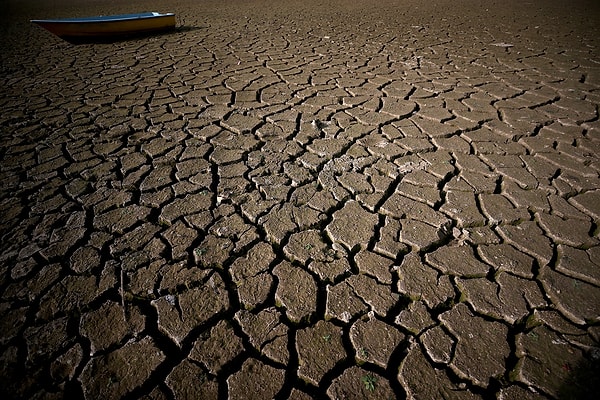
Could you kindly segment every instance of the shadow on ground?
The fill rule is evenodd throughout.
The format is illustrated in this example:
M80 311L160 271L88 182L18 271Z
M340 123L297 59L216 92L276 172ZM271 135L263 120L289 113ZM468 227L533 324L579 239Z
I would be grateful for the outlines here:
M562 368L569 369L573 368L567 379L562 385L559 392L559 399L564 400L592 400L597 399L600 392L600 381L598 378L600 375L600 348L595 348L586 354L586 358L584 358L574 367L565 364Z
M70 43L75 45L88 44L107 44L130 41L167 36L179 33L185 33L201 29L201 27L191 26L183 26L159 32L146 32L112 36L108 37L63 37L63 39Z

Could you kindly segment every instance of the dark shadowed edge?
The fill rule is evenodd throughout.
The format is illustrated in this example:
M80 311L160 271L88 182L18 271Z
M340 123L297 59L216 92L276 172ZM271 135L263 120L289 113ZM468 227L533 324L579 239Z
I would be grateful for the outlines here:
M568 377L561 385L559 391L559 400L597 400L600 393L600 347L594 347L585 353L585 357L580 360L576 366L566 365L562 367L570 371Z
M74 45L85 44L107 44L148 38L171 35L178 33L183 33L201 29L203 27L189 26L179 26L181 27L168 28L164 30L158 31L147 32L131 33L119 35L114 35L99 37L62 36L60 38Z

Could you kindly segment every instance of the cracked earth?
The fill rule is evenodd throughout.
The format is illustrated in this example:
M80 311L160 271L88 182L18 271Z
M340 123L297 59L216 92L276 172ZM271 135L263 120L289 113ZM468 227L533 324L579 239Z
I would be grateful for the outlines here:
M106 44L71 45L28 23L29 18L120 13L156 8L146 2L114 3L60 1L43 4L8 1L8 17L3 17L0 108L0 238L0 390L4 398L291 399L327 398L492 399L596 398L600 355L600 65L597 5L538 1L483 5L469 1L335 2L174 2L169 10L177 13L179 27L174 33Z

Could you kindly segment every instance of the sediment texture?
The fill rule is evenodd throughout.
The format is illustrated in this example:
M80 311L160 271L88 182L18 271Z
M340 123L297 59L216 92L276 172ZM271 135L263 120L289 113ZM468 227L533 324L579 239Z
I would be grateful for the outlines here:
M0 391L9 398L291 398L530 399L592 395L599 367L600 277L600 63L596 5L504 2L500 5L468 1L334 2L190 2L159 3L157 11L176 11L179 27L174 33L106 44L71 45L26 22L32 17L117 13L153 8L151 3L106 4L54 2L50 5L9 2L9 22L3 25L0 107L0 237Z

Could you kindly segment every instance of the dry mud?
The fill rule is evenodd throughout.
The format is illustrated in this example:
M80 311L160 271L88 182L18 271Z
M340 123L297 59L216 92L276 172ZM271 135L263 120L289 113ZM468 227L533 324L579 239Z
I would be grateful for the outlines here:
M138 2L69 1L40 2L8 0L2 19L0 117L0 390L4 398L290 399L329 398L490 399L591 398L598 392L600 295L600 72L598 6L591 2L563 2L393 1L218 1ZM28 23L28 19L141 11L176 11L179 25L173 33L111 43L71 45Z

